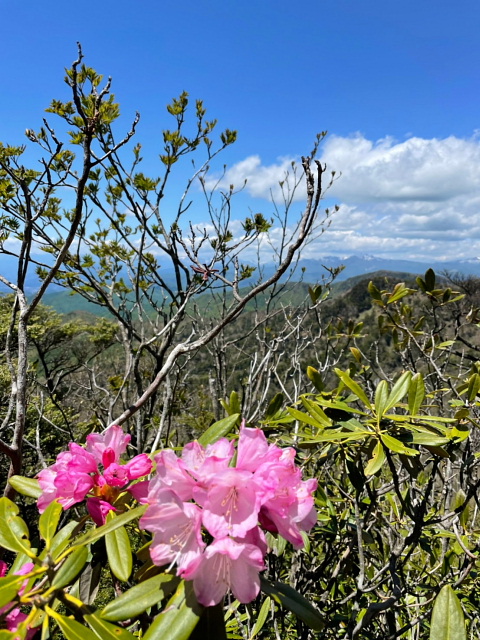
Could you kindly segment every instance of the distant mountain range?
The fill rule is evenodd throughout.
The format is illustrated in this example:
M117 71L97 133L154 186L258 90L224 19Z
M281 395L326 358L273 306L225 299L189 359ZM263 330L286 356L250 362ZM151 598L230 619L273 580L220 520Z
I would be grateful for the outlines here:
M329 273L324 267L332 269L344 266L343 271L335 278L338 282L354 277L380 271L399 272L414 274L423 274L430 266L439 274L445 271L480 277L480 258L473 258L453 261L429 262L379 258L371 255L353 255L348 257L330 256L320 257L316 259L303 259L299 261L293 280L302 280L308 283L314 283L320 280ZM0 274L14 282L16 277L16 262L13 258L6 256L0 256ZM36 275L33 273L27 277L26 293L32 293L39 287L39 281ZM172 285L174 284L173 270L167 266L162 266L162 274L167 282ZM273 264L266 263L262 268L264 278L267 278L273 274L275 268ZM57 285L52 285L48 291L50 300L57 292L64 291ZM256 272L250 281L244 281L244 285L254 282L258 275ZM4 284L0 283L0 292L10 291Z

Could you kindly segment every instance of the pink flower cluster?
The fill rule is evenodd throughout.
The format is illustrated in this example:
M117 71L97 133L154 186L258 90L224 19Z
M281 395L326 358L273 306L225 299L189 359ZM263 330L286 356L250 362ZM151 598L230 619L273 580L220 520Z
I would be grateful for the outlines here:
M139 501L148 503L149 507L140 521L140 526L154 534L150 550L152 561L157 565L176 564L177 575L192 581L198 601L205 606L211 606L221 601L230 588L239 602L250 602L257 596L260 586L259 572L265 569L264 558L267 548L264 530L280 534L298 548L303 545L302 531L308 531L317 521L313 495L318 482L314 479L302 481L301 471L294 463L295 451L291 448L283 449L273 444L269 445L262 430L242 427L238 441L237 456L234 466L235 445L224 438L205 448L196 442L185 445L180 459L171 449L162 450L155 458L157 472L150 482L144 481L134 486L131 491Z
M0 608L0 616L4 616L4 625L7 630L11 632L17 632L18 626L26 620L28 616L12 603L8 603ZM25 575L31 572L34 567L33 563L27 562L17 571L12 575ZM6 575L8 567L4 561L0 560L0 577L4 577ZM28 629L26 636L23 636L26 640L30 640L36 633L37 629ZM28 580L25 580L18 593L20 596L24 593Z
M108 512L115 509L113 504L119 494L127 489L131 481L149 474L153 464L146 454L139 454L125 464L120 464L120 457L125 452L131 437L123 432L121 426L113 425L102 434L91 434L87 436L85 448L73 443L69 443L69 451L60 453L53 465L41 471L38 476L38 481L43 492L38 501L38 507L41 514L55 498L66 509L87 498L87 509L97 525L104 524Z

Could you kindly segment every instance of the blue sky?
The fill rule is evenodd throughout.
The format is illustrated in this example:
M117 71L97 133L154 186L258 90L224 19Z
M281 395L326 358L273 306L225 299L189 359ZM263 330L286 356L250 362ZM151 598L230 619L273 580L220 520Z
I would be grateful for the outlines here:
M0 109L0 141L22 143L25 128L38 128L43 110L53 97L66 97L62 71L76 56L76 41L81 40L87 63L113 78L113 88L126 119L138 109L142 117L137 136L154 171L154 155L161 150L161 130L169 125L163 110L172 97L187 89L192 98L202 98L211 117L219 118L219 128L237 128L239 140L221 159L230 166L227 181L248 179L246 191L239 200L240 209L249 206L268 215L271 209L268 198L290 161L309 151L317 131L330 132L320 154L330 168L342 173L330 194L342 207L328 231L309 249L311 256L361 253L431 259L480 256L480 61L480 5L477 0L461 0L454 5L443 0L344 0L306 1L297 8L283 0L230 2L217 0L138 3L104 0L83 5L44 0L40 3L0 0L4 19L0 49L3 61Z

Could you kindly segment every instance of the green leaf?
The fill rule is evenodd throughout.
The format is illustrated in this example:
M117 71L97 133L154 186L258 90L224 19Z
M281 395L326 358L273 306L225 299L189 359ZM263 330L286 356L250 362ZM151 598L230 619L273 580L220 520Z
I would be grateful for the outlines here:
M358 398L367 408L371 409L371 404L364 390L360 386L360 385L351 378L348 373L344 372L339 369L335 369L335 372L345 386L347 386Z
M381 434L382 441L387 448L397 453L407 455L418 455L419 451L408 447L403 443L397 439L393 437L386 434Z
M0 546L11 551L24 553L30 558L36 558L35 554L32 552L30 542L28 538L29 533L28 528L23 519L18 516L19 510L15 503L3 496L0 500Z
M317 609L302 596L290 586L279 582L270 582L261 576L260 578L262 591L273 598L277 602L292 612L306 624L310 628L315 631L320 631L324 628L325 624L321 614Z
M107 620L115 622L129 619L138 615L159 602L169 594L178 583L178 579L172 574L161 574L146 580L126 591L109 603L100 613L101 617Z
M72 549L91 543L103 537L108 533L117 529L137 518L141 517L147 509L147 505L142 505L115 517L115 519L99 527L97 527L88 532L76 540Z
M124 526L106 534L105 538L107 554L111 570L118 579L125 582L129 579L132 571L132 556L129 536ZM113 522L117 516L112 511L108 514L107 521Z
M39 498L42 493L42 490L37 479L29 478L24 477L19 475L14 475L9 478L9 483L16 491L22 495L36 499Z
M48 607L46 607L46 612L52 617L53 617L67 640L98 640L98 637L94 634L85 626L71 618L68 618L57 613Z
M39 529L40 535L46 544L46 548L50 549L51 544L63 510L62 505L55 500L53 500L39 517Z
M385 412L387 403L388 393L389 392L387 383L385 380L381 380L376 389L375 398L375 410L377 414L378 418L381 418Z
M433 609L430 628L430 640L467 640L464 616L460 602L458 598L450 585L445 585L437 595Z
M365 430L356 432L332 430L328 430L323 432L321 435L303 440L299 445L324 442L336 442L355 441L362 440L368 437L372 436L372 432Z
M213 444L221 438L227 435L234 427L240 416L238 412L212 424L198 439L198 441L201 445L206 446L209 444Z
M299 421L314 427L318 429L323 429L326 425L320 422L316 419L310 416L309 415L291 407L287 407L288 413L294 418Z
M252 630L249 640L253 640L253 639L262 629L265 623L270 609L271 603L271 598L267 597L263 603L259 613Z
M2 607L13 600L16 596L19 590L25 579L22 575L21 577L14 575L8 575L8 576L0 578L0 607Z
M72 582L83 568L88 558L88 549L85 545L76 549L65 560L56 573L51 584L52 588L58 589L66 586Z
M70 521L61 529L57 532L52 541L51 545L50 552L54 561L56 561L63 551L68 545L70 541L73 531L77 528L79 523L75 521ZM41 557L43 559L43 553Z
M164 612L157 616L144 636L142 640L188 640L196 626L204 610L204 609L196 600L193 590L193 583L182 581L178 587L176 592L170 599L165 608Z
M307 376L317 390L317 391L322 392L325 387L321 374L314 367L308 366L307 369Z
M409 294L414 292L414 290L405 287L405 283L396 284L392 293L387 300L387 304L395 302Z
M478 394L480 387L480 376L477 372L469 378L468 382L467 397L469 402L474 402Z
M376 287L372 280L370 281L367 288L370 294L374 301L378 302L376 303L381 303L381 306L384 306L380 290Z
M433 269L430 268L426 271L425 276L425 285L426 291L432 291L435 287L435 283L436 277L435 273Z
M388 411L403 399L410 387L411 373L410 371L405 371L399 378L394 385L389 395L386 403L385 412Z
M83 617L101 640L135 640L136 636L135 636L127 630L121 627L112 624L103 619L96 613L94 614L88 614Z
M0 640L15 640L18 638L18 634L15 632L11 632L7 630L1 628L0 633Z
M373 475L378 472L381 468L386 459L386 456L384 448L381 442L378 441L373 451L372 457L369 461L365 469L365 476Z
M422 374L421 373L417 373L411 378L408 393L408 405L409 411L411 415L417 415L425 396L425 386Z
M281 393L277 393L272 399L268 405L265 414L265 419L272 418L276 415L283 405L284 399L284 395Z
M302 395L300 398L302 403L311 416L317 419L319 423L325 427L332 425L332 421L325 413L318 403L312 401Z

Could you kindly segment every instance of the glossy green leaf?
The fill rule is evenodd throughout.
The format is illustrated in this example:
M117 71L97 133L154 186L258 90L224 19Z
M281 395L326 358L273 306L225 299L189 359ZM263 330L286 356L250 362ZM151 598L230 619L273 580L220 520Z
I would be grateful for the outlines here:
M379 290L373 282L374 281L370 281L368 285L368 291L375 302L380 303L381 303L381 306L384 306L380 290Z
M331 426L333 422L325 413L318 403L314 402L310 400L304 396L300 397L302 403L311 416L318 420L323 426Z
M411 415L417 415L420 408L423 402L425 395L425 386L422 374L421 373L417 373L411 377L408 393L408 405L409 411Z
M269 403L265 412L265 420L270 418L274 418L281 409L283 405L284 401L284 395L281 393L277 393L272 399Z
M405 283L396 284L392 293L387 300L387 305L397 301L401 299L407 295L414 292L414 290L405 287Z
M306 624L310 628L315 631L321 631L325 625L322 615L313 605L290 586L279 582L270 582L261 576L261 590L266 594L270 596L277 602L292 612Z
M89 544L103 537L108 533L117 529L137 518L141 517L147 509L147 505L142 505L115 517L115 519L99 527L97 527L88 532L76 540L73 548Z
M61 615L55 612L51 609L47 607L46 609L47 613L53 617L67 640L98 640L97 636L85 626L73 619Z
M20 577L15 575L10 575L0 578L0 607L2 607L13 600L16 596L24 580L24 576Z
M418 455L419 451L408 447L403 443L399 440L393 437L386 434L382 434L381 437L382 441L387 448L392 451L396 453L407 455Z
M317 429L325 429L325 424L320 423L316 418L312 417L305 413L291 407L287 407L288 413L294 418L300 422L307 424L316 428Z
M392 388L390 393L386 402L385 412L388 411L402 400L409 390L411 377L411 371L406 371L400 376Z
M67 557L56 573L51 584L56 589L64 587L71 583L76 577L82 569L87 561L88 555L88 548L84 546L76 549Z
M450 585L445 585L438 594L433 608L430 629L430 640L467 640L464 616L460 602L454 591Z
M39 518L39 529L40 535L46 544L46 548L49 549L56 531L63 509L61 504L54 500L48 506Z
M20 494L29 497L37 499L42 494L42 490L37 479L29 478L18 475L14 475L9 478L9 484Z
M135 636L127 630L104 620L97 614L88 614L84 616L85 620L101 640L135 640L136 636Z
M196 600L193 590L193 583L182 581L178 587L176 592L168 602L163 613L159 614L153 622L143 638L143 640L188 640L199 621L204 609Z
M441 446L450 442L450 439L445 437L433 434L414 432L416 433L412 433L410 442L421 445L437 446Z
M349 388L366 407L370 409L371 408L371 404L365 392L358 383L351 378L348 373L344 372L339 369L335 369L335 372L345 386Z
M236 424L240 416L238 412L212 424L198 439L198 441L201 445L206 446L214 443L232 431Z
M373 451L372 457L369 461L365 469L365 476L373 475L379 471L383 465L386 459L386 456L384 448L381 442L378 441Z
M365 430L353 432L349 431L331 430L326 430L321 435L306 439L300 443L300 447L304 443L308 444L309 443L332 442L358 441L372 436L372 432Z
M478 373L474 373L469 379L468 382L467 397L469 402L474 402L479 392L480 388L480 376Z
M253 638L259 634L263 627L266 621L268 614L270 610L271 602L271 598L267 597L263 603L257 618L253 626L251 634L249 640L253 640Z
M381 418L385 412L387 403L388 391L389 393L387 381L381 380L376 389L375 398L374 405L375 403L375 410L377 414L378 418Z
M115 622L129 619L138 615L159 602L167 596L178 584L178 578L171 574L160 574L142 582L121 594L121 595L110 602L100 613L101 617L107 620Z
M313 367L307 367L307 377L313 384L316 390L322 392L325 388L325 384L321 375L319 371Z
M7 498L3 496L0 500L0 546L11 551L24 553L30 558L36 558L35 554L32 552L30 542L28 538L29 533L26 523L17 515L19 512L17 505Z
M320 373L314 367L308 366L307 369L307 376L313 384L317 391L321 392L325 388L325 384Z
M129 579L132 571L133 562L129 536L124 526L106 534L105 538L107 554L111 570L118 579L125 582ZM109 515L109 521L114 521L116 517L112 511Z
M58 560L57 559L68 545L70 541L72 534L77 527L79 522L74 521L70 521L56 533L52 541L51 545L50 552L54 561Z

